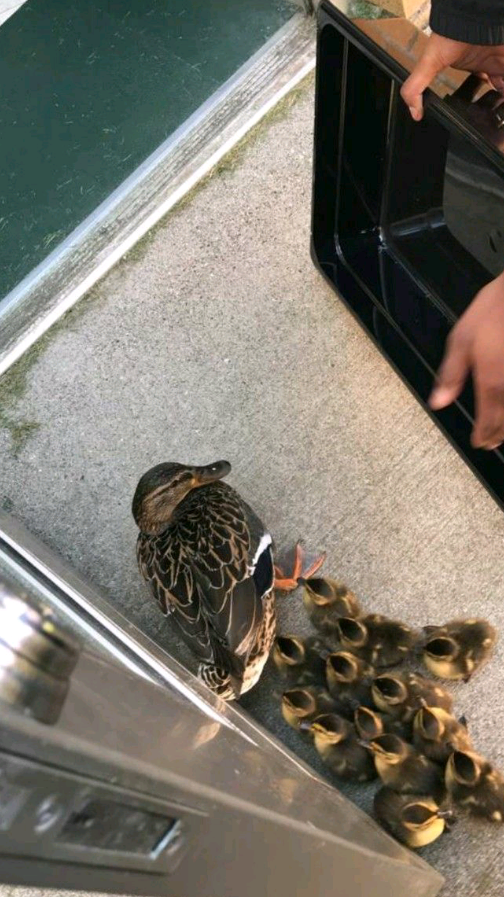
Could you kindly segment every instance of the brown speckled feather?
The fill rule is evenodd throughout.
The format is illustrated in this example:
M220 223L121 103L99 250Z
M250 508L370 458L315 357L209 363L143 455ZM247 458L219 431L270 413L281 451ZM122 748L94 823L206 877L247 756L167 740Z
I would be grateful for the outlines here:
M271 548L263 547L255 570L253 562L265 530L258 518L230 486L219 481L190 492L177 508L168 527L157 537L140 532L137 543L137 554L140 570L148 582L163 613L172 615L185 641L202 662L215 664L237 677L242 676L248 657L253 652L264 614L263 596L272 590L273 574Z

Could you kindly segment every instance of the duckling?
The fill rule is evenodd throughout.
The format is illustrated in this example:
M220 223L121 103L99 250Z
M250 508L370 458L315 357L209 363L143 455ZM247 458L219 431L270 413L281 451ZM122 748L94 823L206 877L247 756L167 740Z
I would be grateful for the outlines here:
M473 815L484 818L491 822L500 823L504 821L504 778L501 773L494 769L491 763L475 753L468 751L455 751L450 757L446 765L445 776L446 787L449 794L454 801Z
M490 623L482 619L469 619L465 620L453 620L440 627L424 627L428 637L423 649L423 660L430 672L440 678L468 682L472 675L489 660L497 640L497 631Z
M215 693L228 700L238 697L253 687L260 677L275 635L274 569L271 536L255 513L231 487L220 481L232 470L228 461L219 461L207 466L199 467L170 462L160 464L146 472L138 483L133 500L132 512L140 532L137 539L137 557L140 570L163 613L175 621L183 639L199 660L199 676Z
M454 750L466 751L472 749L472 742L464 718L458 720L450 713L439 707L432 707L424 706L415 715L413 727L413 743L416 748L435 762L445 764Z
M297 688L286 691L282 696L281 707L283 717L287 724L297 731L305 734L309 731L309 727L301 726L302 723L310 723L318 716L324 713L328 713L334 711L334 703L326 690L313 686L307 686L302 688Z
M376 778L376 771L374 762L367 749L360 744L355 728L352 723L335 713L331 713L316 717L311 724L311 731L314 737L315 747L323 762L341 779L363 782Z
M441 809L433 799L427 795L399 794L387 787L381 787L375 795L374 800L374 811L377 818L384 828L398 840L415 850L431 843L441 836L457 820L451 808Z
M409 740L411 733L411 725L392 718L386 714L379 713L373 709L365 706L358 706L354 712L354 722L357 733L362 741L370 741L378 737L383 734L394 734L398 735L405 740Z
M412 746L395 734L384 734L369 742L362 742L373 754L377 772L384 785L400 793L426 794L436 797L443 793L443 773L440 767L420 753Z
M394 674L385 674L375 677L372 687L372 696L377 709L387 713L394 718L406 722L412 721L417 712L421 707L426 705L430 707L438 706L450 713L453 707L453 698L447 691L433 681L424 678L414 673L398 673Z
M282 678L292 685L304 685L315 684L326 685L326 665L325 656L329 653L329 649L321 639L317 637L302 638L291 635L277 636L274 643L272 654L272 658Z
M304 587L303 602L311 622L316 629L326 636L337 636L337 622L340 617L357 617L360 612L359 602L355 595L346 586L326 577L312 577L308 579L300 578L297 582Z
M378 668L394 666L404 661L417 642L417 635L412 629L401 622L390 619L378 614L371 614L360 618L342 617L337 622L341 644L344 649L350 651Z
M373 702L371 691L371 686L375 670L362 660L349 652L341 651L329 654L326 661L326 676L329 692L335 701L338 712L352 716L357 706L361 705L372 706Z

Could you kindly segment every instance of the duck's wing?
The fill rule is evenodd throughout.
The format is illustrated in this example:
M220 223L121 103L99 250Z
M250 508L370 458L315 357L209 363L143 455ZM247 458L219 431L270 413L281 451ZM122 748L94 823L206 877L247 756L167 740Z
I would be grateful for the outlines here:
M243 665L254 646L263 621L264 611L263 597L273 586L273 562L270 536L257 516L227 484L219 483L205 491L204 527L199 527L198 538L193 542L190 560L194 576L200 588L201 605L215 648L233 656L235 667ZM184 525L188 524L191 518L190 509L184 516Z
M173 539L165 536L153 537L140 533L137 542L137 558L140 571L147 583L162 613L175 621L185 642L201 661L209 663L214 662L208 624L202 610L199 588L192 569L185 556L181 546Z
M253 511L224 483L200 491L197 502L188 503L182 518L164 534L157 537L140 534L137 543L138 564L163 614L170 615L177 624L186 643L202 662L214 663L237 678L241 675L262 623L264 610L262 598L273 586L273 563L270 537Z

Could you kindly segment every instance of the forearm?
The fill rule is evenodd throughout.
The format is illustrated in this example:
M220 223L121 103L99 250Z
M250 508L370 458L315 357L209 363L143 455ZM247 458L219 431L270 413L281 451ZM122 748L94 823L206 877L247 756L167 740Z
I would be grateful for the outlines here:
M432 0L430 26L435 33L453 40L484 46L489 45L504 45L504 0Z

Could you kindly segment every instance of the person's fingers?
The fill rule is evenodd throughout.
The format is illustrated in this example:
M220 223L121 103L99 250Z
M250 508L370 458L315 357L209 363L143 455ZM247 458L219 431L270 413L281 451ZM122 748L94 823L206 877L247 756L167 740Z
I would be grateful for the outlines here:
M420 121L423 116L423 93L427 87L431 84L436 75L444 69L446 65L438 56L430 50L428 44L422 56L415 67L412 73L404 83L400 91L402 98L408 107L412 117L416 121Z
M476 418L471 441L474 447L478 448L493 449L500 445L504 440L504 375L501 382L496 378L495 373L499 368L498 364L493 366L488 360L482 365L475 365L474 374L476 409Z
M434 410L439 410L446 407L456 400L462 391L469 372L469 360L465 341L455 331L449 338L444 359L438 373L436 384L429 398L429 405Z
M498 91L504 97L504 75L489 75L489 81L494 89Z
M490 450L497 448L500 444L504 442L504 390L500 396L493 396L487 392L482 395L479 403L476 420L471 439L472 445L476 448L482 448Z

